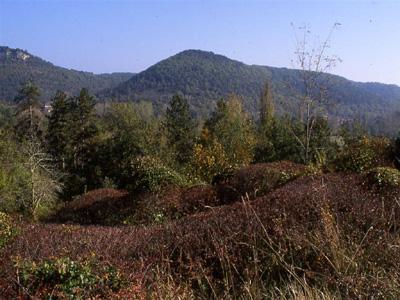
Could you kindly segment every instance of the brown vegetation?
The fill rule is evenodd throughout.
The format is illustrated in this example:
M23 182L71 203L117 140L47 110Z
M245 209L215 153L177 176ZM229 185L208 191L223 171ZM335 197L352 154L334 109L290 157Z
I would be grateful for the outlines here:
M400 256L398 250L400 239L398 235L400 207L399 202L400 188L380 189L367 185L364 176L349 174L328 174L302 177L250 202L244 201L219 207L160 225L141 228L132 226L120 227L83 226L22 223L20 235L1 252L1 294L14 296L21 291L15 283L15 271L11 257L38 261L53 257L69 257L80 261L95 253L99 261L116 266L141 292L157 293L160 276L167 274L163 279L180 288L187 287L199 297L227 297L261 290L266 291L269 285L293 281L304 289L305 285L320 288L328 288L346 298L372 297L379 298L399 296L399 280L397 272L400 266ZM202 189L206 195L211 191Z

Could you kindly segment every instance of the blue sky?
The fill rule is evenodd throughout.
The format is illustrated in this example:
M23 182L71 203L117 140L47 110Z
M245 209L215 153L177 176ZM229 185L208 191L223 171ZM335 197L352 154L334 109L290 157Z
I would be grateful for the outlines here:
M295 41L292 23L298 26L307 24L314 35L324 39L335 21L342 24L332 36L330 54L337 54L343 61L332 72L357 81L373 81L400 84L400 1L270 1L217 1L179 1L175 0L153 1L52 0L44 1L0 0L0 45L24 49L57 65L96 73L122 71L138 72L165 58L186 49L201 49L215 52L247 63L291 68L291 61L294 57Z

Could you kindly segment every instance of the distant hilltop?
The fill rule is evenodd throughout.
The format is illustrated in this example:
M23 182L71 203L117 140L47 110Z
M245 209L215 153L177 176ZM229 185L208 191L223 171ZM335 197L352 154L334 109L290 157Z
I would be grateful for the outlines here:
M101 100L136 101L144 100L152 102L157 110L165 110L172 95L179 93L187 98L194 114L204 115L210 112L218 100L232 93L238 94L243 98L244 106L252 115L257 116L259 95L264 84L267 80L271 83L278 114L295 114L298 110L297 104L302 85L299 70L246 64L212 52L199 50L186 50L163 60L137 74L129 73L96 74L68 69L56 66L24 50L0 47L0 99L11 101L24 82L31 80L41 89L44 101L49 101L58 89L75 95L83 87L87 88ZM326 74L329 78L329 98L324 108L325 113L335 122L358 119L374 128L377 134L381 131L394 133L400 111L400 87L388 84L355 82L336 75Z
M76 94L82 87L88 88L93 94L103 89L114 87L130 78L134 73L123 73L101 74L97 75L89 72L85 72L59 67L38 57L31 54L25 50L8 48L10 47L0 46L0 100L12 101L23 84L30 80L40 87L42 94L42 100L46 102L59 90L65 91L72 94Z

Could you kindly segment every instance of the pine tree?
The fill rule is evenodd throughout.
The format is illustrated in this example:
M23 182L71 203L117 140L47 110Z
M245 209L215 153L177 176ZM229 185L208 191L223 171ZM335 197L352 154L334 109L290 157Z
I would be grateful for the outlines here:
M93 162L94 158L94 150L93 139L98 132L96 124L95 104L96 104L94 97L90 95L87 89L82 89L72 105L73 115L72 115L74 135L73 139L72 148L74 155L73 163L75 173L82 177L86 186L91 186L96 184L89 179L95 177L95 166Z
M191 158L193 149L195 134L195 122L191 116L187 100L178 95L174 95L170 102L170 106L167 110L166 115L165 125L168 141L170 145L174 149L176 162L181 165L187 163Z
M59 164L60 168L65 172L67 165L68 155L70 155L70 146L72 142L72 133L70 128L72 127L71 110L70 100L64 92L58 91L55 96L52 100L52 111L49 117L48 128L47 142L48 142L49 151L56 159Z
M38 87L31 82L27 82L22 88L19 92L14 101L18 104L16 117L17 119L16 126L16 130L18 134L21 138L26 139L40 138L42 134L43 128L42 129L43 114L40 109L40 103L39 98L41 94Z

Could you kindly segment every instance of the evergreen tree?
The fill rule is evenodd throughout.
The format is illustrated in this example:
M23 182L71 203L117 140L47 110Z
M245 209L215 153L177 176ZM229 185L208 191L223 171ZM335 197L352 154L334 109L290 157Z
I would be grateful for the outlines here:
M71 117L72 117L71 110L71 105L70 100L64 92L58 91L52 100L52 111L49 117L48 128L47 142L48 142L49 151L56 159L61 169L65 172L68 162L68 155L70 155L70 148L72 141L72 135L71 128L73 124Z
M191 158L193 149L195 134L195 123L191 117L187 100L175 94L170 101L170 107L167 109L166 114L165 125L168 141L170 145L174 149L176 160L180 165L187 163Z
M95 150L94 138L98 132L96 124L95 104L96 104L94 97L90 95L87 89L82 89L72 104L72 109L73 113L72 117L73 123L71 127L73 131L73 137L72 150L74 155L73 160L73 165L74 173L80 176L85 186L90 188L96 186L96 175Z
M43 132L43 114L40 109L40 100L39 102L40 93L39 88L32 83L33 82L29 82L23 86L14 100L17 104L17 115L16 130L19 136L25 139L40 138Z
M106 176L113 179L115 183L124 186L124 184L132 184L132 182L122 182L121 174L126 173L126 169L130 162L142 156L149 156L161 158L164 162L167 161L167 157L161 154L164 148L165 140L159 133L161 131L159 122L154 116L152 104L148 102L141 102L137 103L114 103L110 105L108 112L104 119L105 128L108 133L103 149L103 156L108 163L104 166Z

